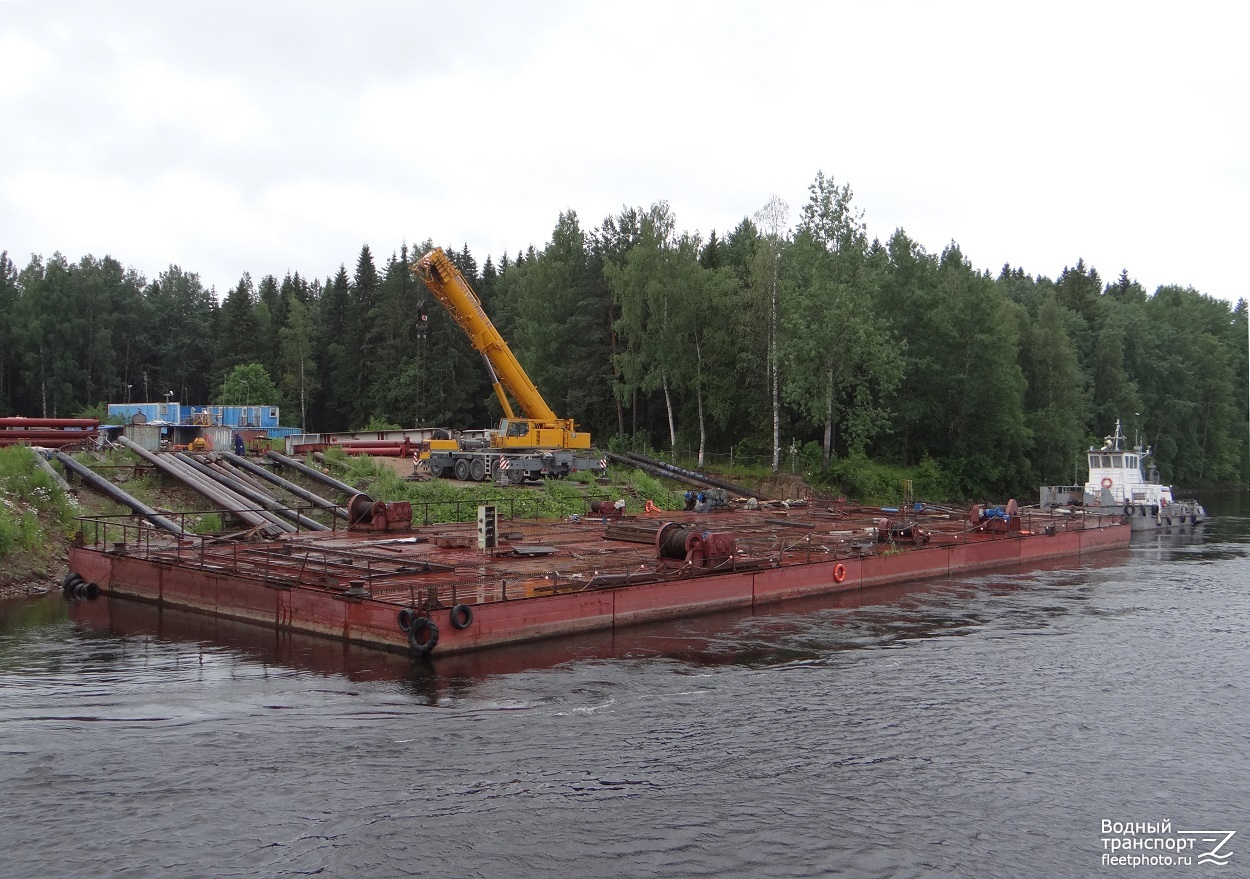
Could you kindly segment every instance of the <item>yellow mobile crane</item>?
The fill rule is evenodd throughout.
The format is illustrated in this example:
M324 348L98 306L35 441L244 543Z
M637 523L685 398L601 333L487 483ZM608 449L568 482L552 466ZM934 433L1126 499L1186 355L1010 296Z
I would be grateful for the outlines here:
M466 334L474 349L481 355L504 414L497 431L478 443L461 439L431 440L428 453L421 453L435 476L482 481L504 473L512 483L529 478L562 477L575 470L606 470L606 460L590 450L591 434L577 430L573 420L557 418L485 312L475 292L441 248L435 248L415 263L413 270ZM516 416L507 395L514 398L523 416Z

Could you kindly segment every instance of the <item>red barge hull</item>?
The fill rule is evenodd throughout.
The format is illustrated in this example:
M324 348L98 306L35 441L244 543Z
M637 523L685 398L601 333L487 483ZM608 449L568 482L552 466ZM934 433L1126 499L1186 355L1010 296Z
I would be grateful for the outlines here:
M717 611L755 608L796 599L1011 566L1029 567L1048 560L1084 557L1128 546L1131 528L1114 520L1026 519L1020 532L977 534L956 521L949 531L930 530L928 545L909 547L848 543L846 523L789 512L783 520L732 512L700 519L688 514L664 515L707 537L709 528L738 534L735 552L709 567L657 559L655 548L610 538L611 520L585 520L575 523L509 523L511 546L487 555L471 545L473 526L440 526L399 534L316 533L264 543L216 544L208 540L169 537L132 525L106 525L94 545L75 545L70 552L70 571L111 595L263 626L407 652L412 648L400 618L427 617L438 633L432 653L442 655L631 626ZM623 528L659 530L660 520L625 520Z

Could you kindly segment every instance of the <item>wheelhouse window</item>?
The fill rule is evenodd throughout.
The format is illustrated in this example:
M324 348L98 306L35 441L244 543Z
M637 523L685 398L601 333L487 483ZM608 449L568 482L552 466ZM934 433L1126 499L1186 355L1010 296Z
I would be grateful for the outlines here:
M1112 466L1118 469L1123 467L1123 456L1119 455L1113 455L1113 464Z

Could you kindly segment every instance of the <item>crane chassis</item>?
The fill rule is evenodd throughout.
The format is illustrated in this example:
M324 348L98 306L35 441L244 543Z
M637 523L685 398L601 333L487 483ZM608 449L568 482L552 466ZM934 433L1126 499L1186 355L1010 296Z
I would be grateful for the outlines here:
M573 419L559 418L546 402L483 309L475 292L441 248L435 248L415 263L412 269L465 333L473 347L481 356L504 415L497 429L477 438L460 437L446 440L431 440L419 457L434 477L479 481L505 481L514 483L543 478L562 478L572 472L584 470L606 473L607 459L591 448L591 434L577 429ZM509 397L515 400L521 414L515 412Z

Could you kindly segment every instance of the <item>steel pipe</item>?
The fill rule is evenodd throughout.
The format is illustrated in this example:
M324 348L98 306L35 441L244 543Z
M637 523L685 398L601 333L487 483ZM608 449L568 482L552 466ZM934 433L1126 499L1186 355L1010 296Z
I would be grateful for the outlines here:
M242 499L242 507L253 506L258 514L281 526L284 530L293 531L298 530L283 520L297 521L297 514L285 509L271 497L252 491L234 480L215 472L186 453L177 452L172 456L207 480L217 484L221 489L233 494ZM314 523L317 527L310 530L323 530L324 526ZM308 522L313 522L305 517L299 517Z
M193 467L199 472L209 478L214 480L243 497L276 515L295 523L308 530L328 530L326 526L284 506L270 495L252 488L227 473L217 470L185 453L175 453L175 457Z
M223 489L215 483L207 483L193 470L175 459L156 455L122 435L118 440L120 444L134 452L141 458L176 480L184 483L224 510L236 515L248 524L262 528L268 534L273 534L275 526L281 533L294 529L286 523L248 509L241 499Z
M70 427L85 428L98 428L100 423L98 419L90 418L48 418L26 417L2 417L0 421L0 427L35 428L33 429Z
M348 514L346 509L309 491L246 459L229 452L220 452L222 458L237 467L271 482L303 500L323 509L344 520L348 520Z
M79 476L86 483L96 490L129 508L159 528L176 535L184 535L184 531L180 526L137 499L66 454L58 451L53 455L65 468Z
M692 479L701 482L707 486L721 488L741 496L752 497L761 500L774 500L769 496L696 471L691 471L657 459L631 452L627 452L625 456L628 463L640 462L667 472L681 475L688 480Z
M358 489L311 468L294 459L271 450L266 454L269 458L298 471L349 496L357 493Z

